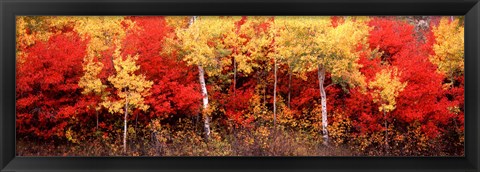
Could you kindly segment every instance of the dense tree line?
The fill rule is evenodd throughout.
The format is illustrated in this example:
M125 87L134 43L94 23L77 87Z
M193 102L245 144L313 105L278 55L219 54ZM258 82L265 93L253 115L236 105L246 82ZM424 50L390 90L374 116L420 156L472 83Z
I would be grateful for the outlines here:
M312 17L168 16L136 17L18 16L17 21L17 56L16 91L17 151L19 155L127 155L131 156L228 155L278 156L283 155L359 155L427 156L464 155L464 33L462 17Z

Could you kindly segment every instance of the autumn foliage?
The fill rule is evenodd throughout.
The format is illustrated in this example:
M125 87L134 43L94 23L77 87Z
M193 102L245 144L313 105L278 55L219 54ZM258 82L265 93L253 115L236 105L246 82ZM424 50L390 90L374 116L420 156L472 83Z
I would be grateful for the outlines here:
M271 156L306 155L310 156L375 155L400 156L460 156L464 154L464 41L463 18L453 17L258 17L211 16L87 17L19 17L17 21L16 107L17 149L18 155L105 156L115 155L138 156L220 156L226 155Z

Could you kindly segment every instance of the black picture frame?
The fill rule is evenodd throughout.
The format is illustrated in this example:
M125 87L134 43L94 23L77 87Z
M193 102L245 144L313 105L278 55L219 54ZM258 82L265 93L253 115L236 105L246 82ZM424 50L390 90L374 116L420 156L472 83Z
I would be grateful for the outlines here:
M100 1L87 0L0 0L0 54L0 171L4 172L11 171L134 171L333 171L337 172L348 171L407 171L474 172L479 171L480 155L479 142L480 136L479 103L479 72L480 10L480 5L477 0L227 0L111 0ZM465 15L465 153L465 157L16 157L15 150L15 15Z

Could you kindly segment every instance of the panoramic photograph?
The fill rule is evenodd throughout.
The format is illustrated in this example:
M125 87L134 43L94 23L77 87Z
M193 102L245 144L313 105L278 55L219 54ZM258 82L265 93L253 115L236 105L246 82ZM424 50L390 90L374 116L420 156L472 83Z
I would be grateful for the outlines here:
M465 155L464 106L464 16L16 16L16 156L167 156L171 157L200 156L392 156L398 157L437 156L448 157Z

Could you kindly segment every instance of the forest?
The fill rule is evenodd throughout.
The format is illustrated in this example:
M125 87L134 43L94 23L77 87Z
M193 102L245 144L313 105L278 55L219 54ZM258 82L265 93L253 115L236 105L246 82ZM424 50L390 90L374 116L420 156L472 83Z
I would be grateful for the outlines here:
M16 152L18 156L464 156L464 16L16 16Z

